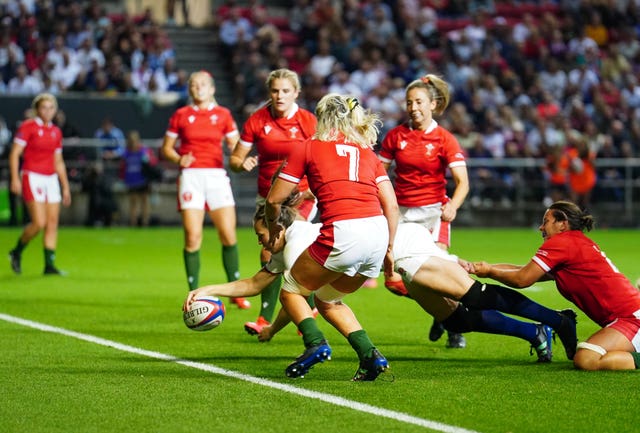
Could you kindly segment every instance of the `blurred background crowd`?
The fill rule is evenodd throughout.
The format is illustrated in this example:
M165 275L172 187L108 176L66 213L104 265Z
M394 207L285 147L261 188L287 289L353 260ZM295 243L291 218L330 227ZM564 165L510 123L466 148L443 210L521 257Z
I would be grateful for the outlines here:
M384 121L382 134L406 119L404 88L411 81L427 73L439 74L451 84L452 104L437 121L455 135L470 158L501 160L512 158L543 158L545 166L523 171L502 167L470 165L470 177L482 187L473 188L469 203L474 206L512 203L517 176L530 178L546 187L531 192L534 200L553 201L571 189L583 206L603 196L623 201L623 188L598 188L606 180L624 179L622 168L598 165L598 159L628 159L640 157L640 2L632 0L571 0L541 1L505 0L294 0L287 1L229 0L210 2L210 16L205 23L233 80L232 98L220 102L233 110L239 125L266 99L264 81L270 70L286 67L299 73L303 86L298 103L313 112L316 102L329 91L356 95L364 106L380 113ZM170 94L185 102L188 73L179 63L180 58L167 30L177 26L190 26L188 0L166 2L166 13L159 20L150 8L135 16L121 10L108 12L100 1L9 0L0 4L0 95L89 92L105 95L132 94ZM177 25L173 9L182 2L182 20ZM639 182L638 166L631 177Z

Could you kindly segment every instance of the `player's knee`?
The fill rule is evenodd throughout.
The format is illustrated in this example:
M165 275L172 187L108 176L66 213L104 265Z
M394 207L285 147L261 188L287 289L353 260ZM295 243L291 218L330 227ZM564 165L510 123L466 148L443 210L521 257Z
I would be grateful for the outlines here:
M326 304L332 304L334 305L342 302L342 300L347 294L336 289L329 285L325 285L316 291L314 296L316 300ZM320 306L317 307L320 309Z
M580 342L577 346L577 351L573 361L574 367L581 370L594 371L600 369L600 362L602 358L608 352L602 347L595 344L584 342Z
M441 322L447 331L458 333L463 333L473 331L477 322L482 320L479 311L468 309L461 304L460 303L451 315Z

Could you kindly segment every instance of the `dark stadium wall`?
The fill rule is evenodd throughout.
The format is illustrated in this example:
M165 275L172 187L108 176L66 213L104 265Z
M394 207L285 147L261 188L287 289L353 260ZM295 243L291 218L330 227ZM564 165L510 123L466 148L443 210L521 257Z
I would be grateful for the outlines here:
M95 130L100 127L101 121L106 116L111 117L115 125L126 132L132 129L138 130L144 139L161 138L165 132L168 120L179 104L174 102L166 105L160 105L156 104L148 98L120 96L116 98L95 97L83 94L57 96L60 108L65 111L69 123L77 127L82 137L87 138L93 137ZM0 113L5 119L9 127L14 130L17 123L22 120L25 112L30 106L33 97L3 95L0 99Z

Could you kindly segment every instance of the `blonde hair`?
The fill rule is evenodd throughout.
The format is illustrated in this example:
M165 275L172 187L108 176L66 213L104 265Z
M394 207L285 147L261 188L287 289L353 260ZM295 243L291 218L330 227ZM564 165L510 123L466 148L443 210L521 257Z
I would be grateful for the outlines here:
M320 99L315 110L318 121L314 138L324 141L332 141L340 139L341 133L347 141L366 148L372 148L376 143L381 122L377 114L363 108L355 97L343 96L336 93L329 93Z
M211 85L215 90L215 81L212 74L205 70L199 70L191 73L188 79L187 85L189 89L190 88L192 80L196 77L201 75L207 77L209 80ZM212 95L212 100L217 103L214 95L213 97Z
M33 110L37 112L37 110L41 102L46 101L50 101L53 103L56 110L58 109L58 103L56 98L53 94L49 93L39 93L33 100L31 105L33 109Z
M285 68L281 68L270 72L265 82L267 90L270 90L272 84L274 80L279 79L287 79L293 86L296 91L301 91L301 86L299 77L297 73L291 70Z
M438 115L442 114L449 104L450 100L450 92L448 83L444 80L436 75L432 74L428 74L411 82L407 87L405 93L406 94L413 89L418 88L426 90L431 100L436 102L436 108L432 111Z

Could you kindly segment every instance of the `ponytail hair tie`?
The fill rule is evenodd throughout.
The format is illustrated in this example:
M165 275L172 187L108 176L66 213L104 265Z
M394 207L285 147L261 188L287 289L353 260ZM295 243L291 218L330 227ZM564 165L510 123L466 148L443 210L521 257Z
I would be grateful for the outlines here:
M425 84L429 84L430 81L428 76L424 76L419 79Z
M356 98L347 98L346 101L350 111L352 112L359 104L360 106L358 99Z

